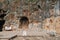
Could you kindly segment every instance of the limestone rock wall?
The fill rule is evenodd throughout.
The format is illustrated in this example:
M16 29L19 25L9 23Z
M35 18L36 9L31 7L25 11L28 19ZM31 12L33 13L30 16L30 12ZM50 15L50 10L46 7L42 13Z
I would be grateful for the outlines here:
M32 22L36 20L37 21L41 22L42 27L43 25L46 25L44 26L45 29L50 30L54 29L55 30L54 27L57 27L56 30L58 32L57 30L59 30L58 28L59 28L60 25L59 24L60 21L59 21L60 19L59 16L60 16L60 13L59 13L60 10L59 10L59 7L60 6L58 2L60 2L58 0L57 1L55 0L55 1L52 1L52 0L49 1L47 0L46 2L45 0L35 0L35 1L32 1L33 0L27 1L27 0L0 0L0 9L3 9L4 10L7 11L7 15L4 18L6 21L10 21L11 20L11 21L19 20L20 16L25 16L28 17L30 22ZM13 15L10 15L10 12L11 14L14 14L14 18ZM10 16L8 17L8 16ZM54 16L52 17L52 16ZM15 19L13 20L13 19ZM57 20L55 21L55 20ZM56 22L56 21L58 21ZM50 26L48 27L48 26ZM58 17L58 18L57 18ZM50 19L51 19L51 20ZM50 20L50 21L49 20ZM44 21L44 22L43 21ZM46 27L46 28L45 27Z
M25 15L30 17L29 17L32 20L32 19L40 21L40 19L44 20L46 18L50 17L51 15L55 15L56 13L55 11L56 9L53 8L55 7L55 4L58 4L57 1L43 1L43 0L36 0L34 1L32 0L32 1L28 1L28 0L2 0L2 1L0 1L0 8L9 12L16 12L18 14L18 16L24 16L24 12L23 12L24 10L29 10L27 12L25 12ZM37 6L39 5L40 7ZM37 10L38 12L36 12ZM30 12L30 14L28 12ZM58 6L56 5L56 6ZM29 15L28 15L29 14Z

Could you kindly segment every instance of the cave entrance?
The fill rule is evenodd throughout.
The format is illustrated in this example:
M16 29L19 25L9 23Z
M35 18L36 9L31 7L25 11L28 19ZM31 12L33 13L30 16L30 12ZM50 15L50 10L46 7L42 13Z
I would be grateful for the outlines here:
M0 33L2 30L3 26L5 22L5 20L0 20Z
M5 23L4 16L6 16L6 14L1 14L0 17L0 33L2 31L4 23Z
M28 17L24 16L23 15L20 19L20 26L26 26L28 27L29 21ZM21 28L22 28L23 27L21 27Z

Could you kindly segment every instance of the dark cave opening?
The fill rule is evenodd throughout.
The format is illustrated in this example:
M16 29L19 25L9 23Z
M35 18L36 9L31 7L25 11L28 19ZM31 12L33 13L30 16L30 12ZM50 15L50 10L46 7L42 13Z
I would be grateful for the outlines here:
M4 23L5 23L4 16L6 16L6 14L1 14L0 17L1 21L0 19L0 31L1 33Z
M3 26L5 22L5 20L0 20L0 33L2 30Z
M21 25L25 24L23 25L28 24L29 24L29 20L28 17L24 16L23 15L20 19L20 21Z

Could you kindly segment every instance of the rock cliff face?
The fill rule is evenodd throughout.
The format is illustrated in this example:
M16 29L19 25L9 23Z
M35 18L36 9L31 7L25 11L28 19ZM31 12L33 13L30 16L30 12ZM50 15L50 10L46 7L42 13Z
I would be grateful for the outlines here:
M57 24L55 25L55 23L54 22L56 22L56 21L54 21L56 19L56 20L59 20L59 18L56 18L60 16L59 10L60 11L59 8L60 5L59 5L59 3L58 3L59 1L58 0L54 0L52 1L52 0L47 0L46 2L45 0L36 0L34 1L34 0L30 0L28 1L28 0L0 0L0 9L4 10L6 12L0 11L0 16L3 13L3 14L6 14L6 16L4 17L4 20L6 20L6 22L9 22L9 21L15 21L15 20L19 20L21 16L25 16L29 18L29 21L31 23L31 22L35 21L35 20L41 22L41 26L45 25L47 27L46 29L50 29L50 28L48 28L44 23L46 23L48 26L52 26L52 28L51 29L53 29L53 25L55 25L54 27L56 26L57 27L57 25L59 25L59 21L57 22ZM43 21L46 21L46 22L43 22ZM12 16L11 14L13 14ZM52 16L54 16L53 18ZM51 20L53 20L51 21ZM49 25L49 24L51 24ZM59 26L58 27L59 28ZM51 20L50 20L51 19ZM50 20L50 21L49 20ZM48 21L48 22L47 22ZM53 23L52 22L53 22ZM57 29L56 30L57 30Z
M46 0L48 1L42 0L34 0L36 1L32 0L27 1L29 0L3 0L1 1L0 2L0 8L8 12L16 12L16 14L20 16L24 16L24 9L25 11L25 16L29 16L30 19L32 20L32 19L40 21L40 18L41 16L42 18L41 19L44 20L46 18L50 17L51 15L55 15L59 13L57 12L58 13L55 12L56 8L59 8L57 6L59 5L58 1L54 0L53 2L52 0L50 1Z

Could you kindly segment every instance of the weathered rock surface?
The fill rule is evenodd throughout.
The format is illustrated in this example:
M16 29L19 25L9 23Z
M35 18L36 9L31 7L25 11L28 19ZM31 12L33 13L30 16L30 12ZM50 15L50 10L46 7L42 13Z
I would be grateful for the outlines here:
M57 32L56 33L60 34L60 30L59 32L60 28L60 23L59 19L60 21L60 16L55 17L47 18L48 19L44 20L43 26L45 30L49 30L49 31L53 30Z

